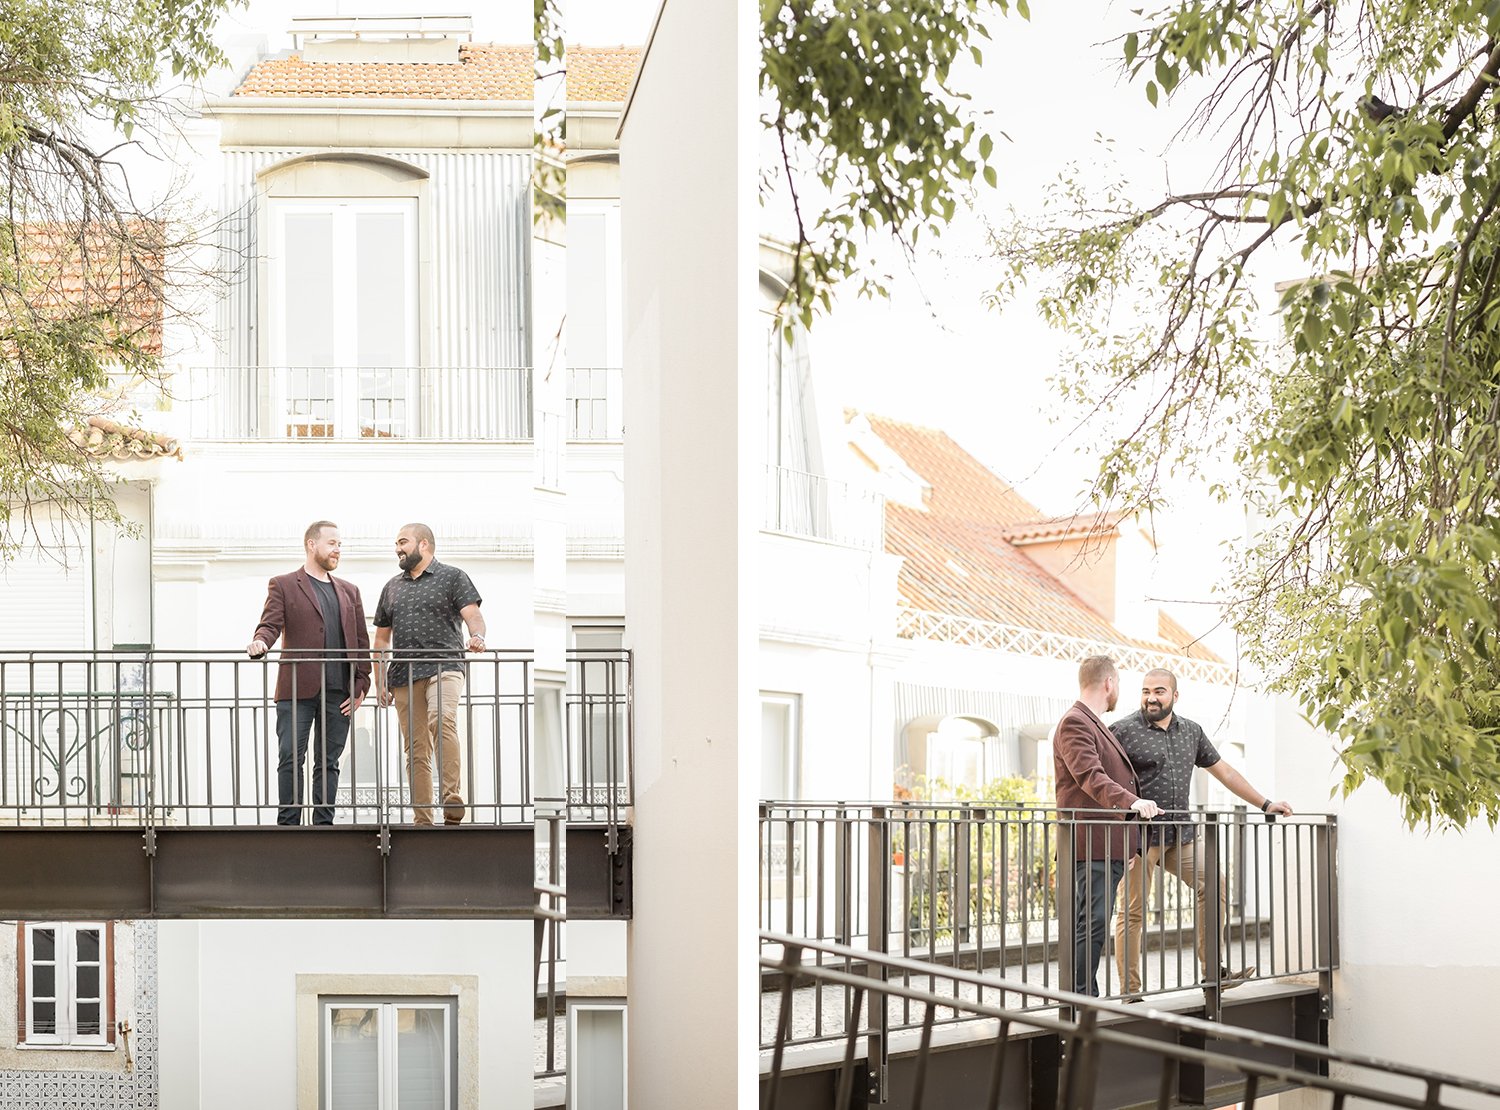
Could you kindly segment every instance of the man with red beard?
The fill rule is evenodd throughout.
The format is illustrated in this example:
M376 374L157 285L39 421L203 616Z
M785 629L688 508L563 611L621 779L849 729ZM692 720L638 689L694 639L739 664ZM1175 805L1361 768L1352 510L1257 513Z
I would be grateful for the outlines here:
M259 659L280 638L284 642L275 693L278 747L278 825L301 824L306 755L312 726L317 723L313 776L312 824L332 825L342 757L352 717L370 687L371 669L368 634L360 591L350 582L331 576L341 558L341 538L336 524L322 519L311 524L304 533L305 562L302 568L271 579L262 616L246 652Z

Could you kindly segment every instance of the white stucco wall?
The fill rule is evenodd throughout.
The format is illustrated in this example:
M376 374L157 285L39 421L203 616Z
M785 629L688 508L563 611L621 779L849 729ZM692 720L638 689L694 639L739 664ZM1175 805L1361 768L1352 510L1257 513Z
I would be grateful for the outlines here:
M434 993L434 982L452 983L461 1008L467 1003L459 988L477 979L477 1015L459 1013L460 1036L466 1020L477 1018L477 1068L459 1070L461 1110L532 1105L532 927L530 922L208 921L161 923L159 933L161 1110L264 1110L267 1106L316 1110L317 1102L298 1097L299 1032L297 1019L299 975L335 977L343 994L366 982L372 994ZM410 978L413 990L401 989L398 978Z
M758 770L756 677L755 544L763 495L762 333L755 319L756 221L755 167L757 42L751 6L668 0L662 7L633 94L621 138L622 236L625 288L627 626L639 660L636 683L635 917L629 924L629 1104L656 1110L753 1107L757 1102L755 782ZM693 905L693 925L684 929L684 899Z

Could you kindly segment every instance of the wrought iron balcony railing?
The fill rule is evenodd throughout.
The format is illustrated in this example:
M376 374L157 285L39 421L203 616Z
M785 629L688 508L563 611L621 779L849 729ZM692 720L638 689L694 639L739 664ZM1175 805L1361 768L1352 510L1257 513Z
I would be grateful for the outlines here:
M297 367L241 366L190 369L186 387L174 390L179 403L186 403L191 414L189 433L196 440L435 441L526 441L532 438L532 371L527 367Z
M1073 848L1080 830L1137 828L1102 815L1033 805L764 803L760 815L760 927L764 930L894 955L921 965L920 977L903 972L904 984L953 998L1008 1001L988 988L976 996L964 971L988 972L1038 988L1072 987L1075 933ZM1145 898L1143 927L1138 940L1106 923L1104 936L1083 928L1101 952L1096 980L1106 997L1147 996L1206 986L1216 1007L1222 990L1251 980L1303 975L1328 976L1337 964L1336 824L1333 816L1307 815L1272 820L1243 811L1194 811L1151 823L1172 839L1191 833L1203 876L1204 898L1195 898L1179 852L1148 874L1138 858L1130 867L1120 848L1104 843L1100 863L1123 872L1115 909L1123 911L1133 892ZM853 1004L852 990L819 988L783 997L794 1013L778 1012L775 993L762 994L763 1045L778 1037L792 1045L845 1037ZM880 1019L889 1030L911 1027L924 1019L920 1009L898 999ZM1142 981L1134 988L1120 976L1133 962ZM1099 877L1084 896L1107 893Z
M884 497L878 493L818 475L773 465L767 467L763 524L764 530L868 550L878 550L883 546L884 526Z
M318 802L330 807L335 824L409 825L432 800L412 798L412 763L396 708L381 706L374 690L353 711L346 744L331 763L339 768L337 788L318 782L330 750L319 729L313 727L302 763L303 791L289 801L279 779L277 670L282 664L311 664L319 677L291 690L292 699L335 714L346 693L329 689L327 665L344 674L338 685L351 689L365 660L280 651L252 661L242 653L194 651L44 653L0 654L0 825L271 825L289 810L305 824ZM531 824L541 801L563 806L570 820L618 824L632 800L631 663L629 652L570 652L562 699L561 735L550 738L536 720L530 652L489 650L456 659L425 653L425 662L460 664L466 680L453 708L459 734L461 815L470 824Z

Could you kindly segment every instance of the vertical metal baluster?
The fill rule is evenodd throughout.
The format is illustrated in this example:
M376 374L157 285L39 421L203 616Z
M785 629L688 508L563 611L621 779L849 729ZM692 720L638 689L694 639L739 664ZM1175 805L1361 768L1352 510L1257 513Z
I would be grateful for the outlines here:
M1163 1056L1156 1105L1157 1110L1168 1110L1174 1103L1173 1095L1176 1083L1177 1067L1177 1062L1170 1057Z
M854 987L853 992L851 1015L846 1021L845 1053L834 1104L835 1110L851 1110L854 1076L854 1058L865 991L863 987Z
M913 1093L910 1105L911 1110L921 1110L924 1100L926 1076L931 1049L931 1041L936 1007L932 1002L928 1002L925 1007L920 1042L915 1067Z
M773 1051L773 1059L764 1104L764 1110L775 1110L779 1090L785 1046L790 1037L791 1014L794 979L794 969L801 963L801 948L795 945L786 945L783 954L783 980L781 994L781 1007L778 1017L778 1031Z
M996 1039L994 1059L988 1097L985 1105L991 1110L1000 1110L1010 1029L1010 1022L1007 1018L1000 1021L999 1033Z
M1297 912L1298 927L1297 932L1298 972L1306 972L1308 968L1304 942L1306 933L1304 923L1307 919L1304 906L1304 887L1309 878L1303 864L1303 832L1309 827L1299 823L1291 826L1294 831L1295 845Z
M1289 971L1292 958L1291 933L1291 901L1289 889L1290 876L1289 871L1289 853L1287 843L1287 826L1278 824L1281 847L1282 908L1283 946L1284 959Z
M823 810L817 810L816 818L810 814L804 819L815 822L812 827L817 848L815 853L809 852L810 859L804 859L804 890L811 889L816 900L815 905L814 937L820 941L826 941L825 924L825 894L822 863L824 858L826 818ZM820 984L815 994L815 1026L817 1034L821 1037L823 1030L823 989ZM823 964L824 952L820 949L816 954L816 963L820 968ZM817 880L809 884L810 874L816 867Z

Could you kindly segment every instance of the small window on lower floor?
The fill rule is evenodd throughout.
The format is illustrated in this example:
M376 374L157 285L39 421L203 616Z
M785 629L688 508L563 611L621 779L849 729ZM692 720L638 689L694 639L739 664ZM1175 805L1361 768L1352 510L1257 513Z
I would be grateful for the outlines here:
M113 957L113 923L25 922L18 927L18 950L20 1016L19 1043L30 1046L110 1047L113 1043L112 1000Z
M322 1110L454 1110L457 1100L456 998L327 998L321 999L321 1049L323 1084Z

